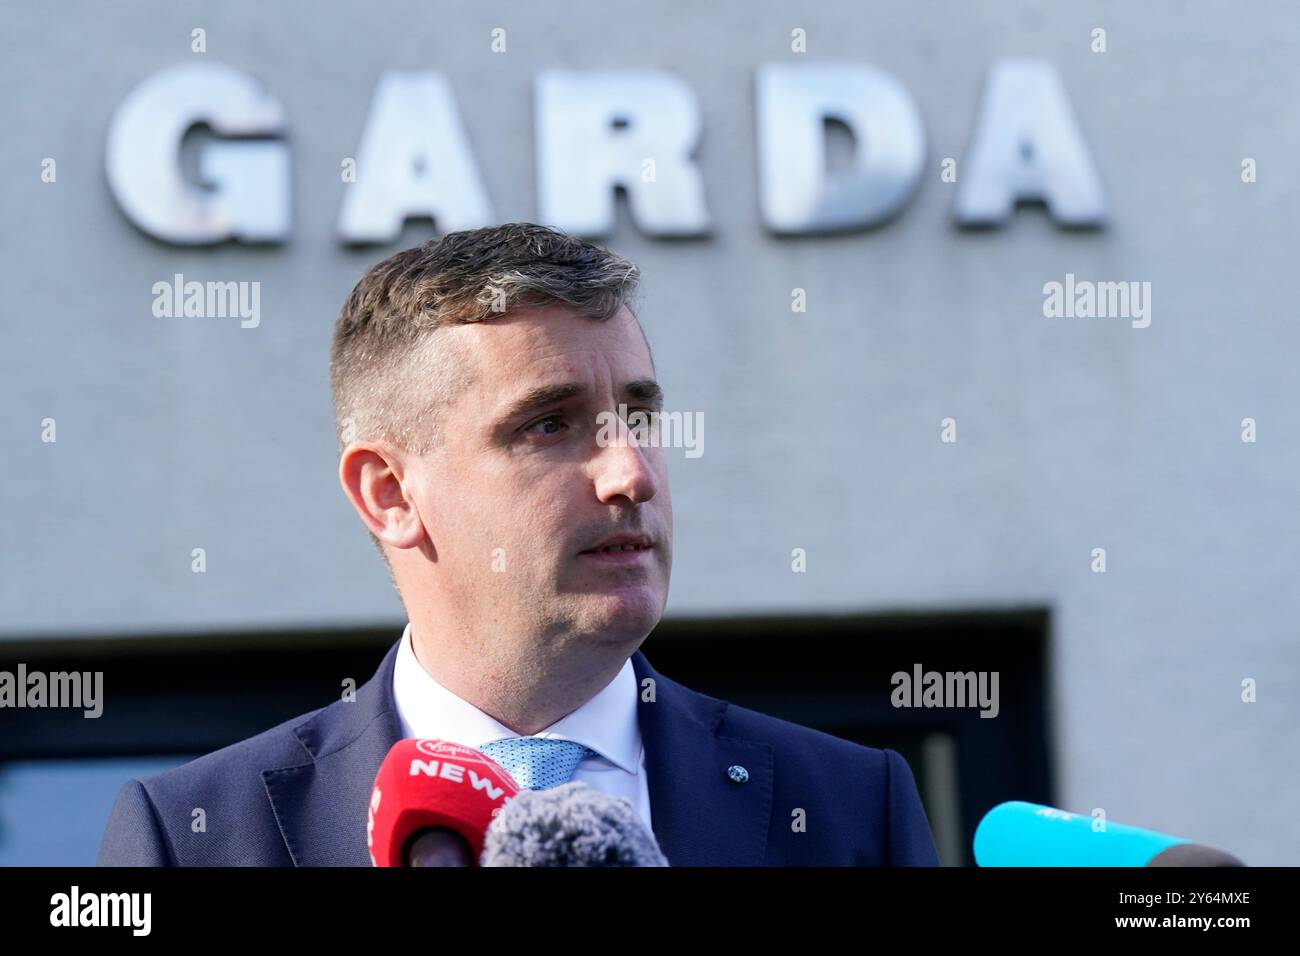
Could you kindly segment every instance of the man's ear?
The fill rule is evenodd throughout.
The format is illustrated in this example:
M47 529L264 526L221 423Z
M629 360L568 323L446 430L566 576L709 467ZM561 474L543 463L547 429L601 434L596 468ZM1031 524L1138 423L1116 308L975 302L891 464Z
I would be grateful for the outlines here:
M344 492L368 530L383 543L401 549L416 547L424 540L426 533L416 505L404 480L407 461L400 451L383 442L355 442L345 449L339 462L339 478Z

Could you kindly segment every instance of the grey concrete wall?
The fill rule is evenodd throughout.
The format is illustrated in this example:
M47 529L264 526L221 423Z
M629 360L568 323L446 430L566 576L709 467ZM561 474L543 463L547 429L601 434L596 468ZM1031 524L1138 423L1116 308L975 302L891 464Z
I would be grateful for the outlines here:
M368 264L398 247L348 251L332 238L343 192L338 161L354 154L378 76L386 69L436 68L449 75L499 220L535 219L531 80L541 68L655 66L679 74L696 93L705 123L699 157L716 230L710 239L670 244L641 237L625 216L611 244L643 267L645 320L671 407L705 413L705 456L671 458L677 530L671 615L1048 605L1053 611L1054 730L1064 805L1221 844L1254 863L1300 863L1300 743L1298 425L1295 233L1300 21L1289 3L997 4L924 3L529 4L236 2L203 4L15 6L4 17L0 236L5 546L0 552L0 632L9 637L400 620L401 605L337 483L326 369L331 323L344 296ZM149 240L126 221L110 197L102 167L107 119L128 90L159 69L190 60L191 28L208 30L208 57L260 78L288 109L294 181L294 234L283 248L176 249ZM930 142L927 176L905 214L880 230L832 238L776 239L761 229L757 205L752 75L759 63L788 61L790 29L808 30L808 59L865 62L893 72L919 101ZM1001 230L964 234L949 223L954 186L939 181L939 159L963 156L986 70L999 56L1041 56L1059 69L1106 186L1114 221L1104 233L1065 233L1031 210ZM262 282L262 324L153 319L151 285L178 271L190 278ZM1152 282L1153 324L1139 331L1121 320L1043 318L1042 284L1065 277ZM508 29L509 53L490 53L489 30ZM807 548L808 573L790 573L791 548ZM57 158L58 183L40 182L41 158ZM191 548L207 549L208 573L190 573ZM1108 52L1091 53L1089 30L1107 28ZM939 421L957 419L958 442L940 443ZM1258 679L1258 704L1241 703L1240 682ZM58 443L38 440L45 416L58 420ZM1259 182L1241 183L1242 158L1258 160ZM807 289L808 312L791 314L792 288ZM1239 440L1245 416L1260 423L1256 444ZM1108 573L1091 573L1094 547L1107 549Z

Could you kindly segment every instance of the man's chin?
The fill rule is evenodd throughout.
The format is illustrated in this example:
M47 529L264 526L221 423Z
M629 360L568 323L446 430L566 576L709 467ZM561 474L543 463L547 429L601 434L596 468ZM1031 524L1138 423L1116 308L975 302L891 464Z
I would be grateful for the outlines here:
M640 641L654 629L662 614L664 603L662 595L652 588L627 588L596 594L584 595L583 630L615 640Z

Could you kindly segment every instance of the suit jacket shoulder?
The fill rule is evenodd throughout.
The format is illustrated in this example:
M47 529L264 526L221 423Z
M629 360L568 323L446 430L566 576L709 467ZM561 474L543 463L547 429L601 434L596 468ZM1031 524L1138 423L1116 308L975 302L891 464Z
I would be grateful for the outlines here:
M393 664L399 643L392 645L375 675L357 690L354 700L339 700L168 771L126 783L118 795L107 824L98 859L99 865L278 866L305 865L370 865L364 829L370 789L384 755L401 734L391 690Z
M732 704L728 706L720 735L730 733L770 742L777 765L782 766L782 784L777 793L803 797L801 803L810 805L789 809L782 821L792 828L801 808L804 825L834 819L848 812L871 814L881 822L869 839L855 850L850 863L870 865L938 865L931 832L910 766L897 751L866 746L827 733Z
M868 747L694 691L657 673L639 651L633 658L639 681L653 679L655 703L642 698L640 712L655 832L673 865L802 865L931 866L939 864L927 818L910 767L896 751ZM665 815L672 822L664 833L658 821Z
M261 768L308 762L310 758L293 729L318 716L324 708L288 720L259 734L200 757L168 771L128 781L117 795L100 849L98 865L209 865L292 865L287 853L277 860L272 852L282 841L269 807Z

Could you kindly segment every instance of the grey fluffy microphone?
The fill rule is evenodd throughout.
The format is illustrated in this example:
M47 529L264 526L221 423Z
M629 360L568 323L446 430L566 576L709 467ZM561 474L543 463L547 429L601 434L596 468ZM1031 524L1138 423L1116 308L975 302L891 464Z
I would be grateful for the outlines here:
M544 790L524 790L506 801L488 828L481 857L481 866L572 867L609 866L655 867L669 865L656 841L626 799L606 794L579 781Z

